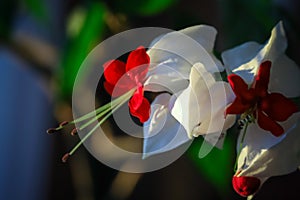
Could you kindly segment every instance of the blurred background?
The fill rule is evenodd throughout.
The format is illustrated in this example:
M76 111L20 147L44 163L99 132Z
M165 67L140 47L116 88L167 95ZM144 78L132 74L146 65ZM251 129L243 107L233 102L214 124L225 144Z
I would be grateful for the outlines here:
M71 98L73 83L81 63L91 49L105 39L119 32L133 28L151 26L168 28L176 30L198 24L206 24L214 26L218 31L216 50L217 56L224 50L247 41L252 40L262 43L268 39L271 29L279 20L283 20L289 43L287 54L300 66L299 48L300 44L300 2L296 0L213 0L209 1L199 0L102 0L0 0L0 106L1 112L0 119L0 199L50 200L55 199L97 200L152 199L199 199L243 199L233 192L231 184L235 155L236 132L227 137L223 151L215 149L206 158L199 160L197 155L201 141L196 140L185 155L169 166L158 171L144 174L129 174L110 169L92 157L85 148L81 148L66 164L61 162L61 156L71 148L80 139L70 136L69 129L53 135L47 135L46 130L57 125L61 121L72 119ZM300 199L299 186L300 172L269 179L254 199ZM109 97L105 93L103 101Z

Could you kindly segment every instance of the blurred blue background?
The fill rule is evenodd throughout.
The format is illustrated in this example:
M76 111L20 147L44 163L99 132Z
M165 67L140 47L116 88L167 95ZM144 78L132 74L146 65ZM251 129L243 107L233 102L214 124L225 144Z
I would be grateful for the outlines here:
M127 174L110 169L97 161L83 148L66 164L61 163L61 156L66 152L78 141L78 137L69 137L68 130L56 135L47 135L46 130L61 121L72 119L71 106L71 95L74 80L81 63L91 49L107 37L131 28L150 26L169 28L176 30L197 24L210 24L218 30L216 49L217 56L224 50L247 41L252 40L262 43L269 37L271 29L279 20L283 20L286 30L289 43L287 54L299 65L300 27L300 3L296 0L213 0L209 1L177 0L105 0L101 1L91 0L0 0L0 107L1 111L0 120L0 159L0 199L25 200L58 199L82 199L86 200L105 199L243 199L233 192L231 185L235 155L235 142L237 134L232 134L227 139L223 151L215 150L204 159L198 160L197 155L200 142L196 141L185 155L170 166L158 171L145 174ZM254 199L284 199L299 199L298 184L300 176L298 171L290 175L271 178Z

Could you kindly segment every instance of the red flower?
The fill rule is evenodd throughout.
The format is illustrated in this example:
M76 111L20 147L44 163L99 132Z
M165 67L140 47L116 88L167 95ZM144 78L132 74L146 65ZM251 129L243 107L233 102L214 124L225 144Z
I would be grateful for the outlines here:
M276 122L286 121L290 116L298 110L295 104L280 93L268 93L268 87L270 75L271 63L270 61L265 61L260 65L259 70L253 85L250 89L242 78L235 74L228 75L228 79L230 84L236 96L236 98L232 104L226 109L226 114L252 114L257 120L258 125L263 129L271 132L273 135L278 136L282 135L284 132L283 128Z
M138 117L142 123L148 120L150 113L150 104L144 95L143 83L149 68L150 59L146 52L145 48L141 46L135 50L130 53L127 60L127 63L117 60L113 60L109 61L104 64L104 76L106 80L104 83L105 90L113 97L117 97L125 93L134 88L136 88L136 90L128 104L129 105L130 113L134 116Z

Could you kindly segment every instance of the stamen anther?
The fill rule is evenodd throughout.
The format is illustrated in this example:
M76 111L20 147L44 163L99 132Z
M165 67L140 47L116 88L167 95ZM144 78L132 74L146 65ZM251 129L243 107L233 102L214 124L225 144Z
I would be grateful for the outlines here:
M75 127L71 132L70 134L73 136L77 135L78 131L77 127L76 129Z
M57 129L55 128L49 128L47 131L48 134L51 134L57 132Z
M62 162L65 163L66 163L68 159L70 156L69 152L68 154L67 152L62 158Z
M67 125L68 124L70 123L68 121L64 121L60 123L59 126L62 127Z

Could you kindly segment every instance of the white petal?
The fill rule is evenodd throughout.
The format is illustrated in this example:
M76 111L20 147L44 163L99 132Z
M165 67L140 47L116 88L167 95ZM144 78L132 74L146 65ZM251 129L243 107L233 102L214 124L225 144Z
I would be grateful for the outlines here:
M263 56L262 60L269 60L273 61L283 54L284 54L287 47L287 41L283 25L282 21L281 21L272 29L271 36L268 42L265 46L261 51L260 54L262 58Z
M190 37L196 41L204 47L207 51L212 52L214 45L215 39L217 32L217 31L214 27L206 25L197 25L193 26L177 31ZM159 36L153 40L149 46L151 48L159 42L162 43L167 43L169 38L165 37L167 35L161 35Z
M171 111L172 115L183 125L187 132L190 138L200 136L198 135L213 133L219 133L219 136L224 128L225 120L224 112L226 107L229 103L233 101L234 96L230 87L227 82L216 82L213 77L210 73L206 71L205 67L200 63L196 63L193 67L191 72L190 79L190 83L189 87L182 92L178 97L174 104L174 106ZM225 124L231 126L234 122L234 118L230 118L230 121ZM218 141L216 139L215 143Z
M269 87L269 91L272 92L278 92L290 98L292 97L296 97L300 96L300 69L298 65L293 61L283 54L283 55L278 58L273 62L271 70L271 74Z
M172 60L170 59L157 65L155 69L151 68L149 69L152 70L149 74L151 74L144 84L145 88L143 88L147 91L158 92L163 91L167 91L171 93L176 93L184 89L188 86L189 83L187 73L174 70L178 66L190 65L185 62L181 62L180 60ZM189 68L189 66L188 67L184 67L185 69Z
M149 79L145 83L148 90L165 91L166 86L168 87L173 84L180 85L175 82L183 79L188 79L192 65L197 62L201 62L208 67L207 70L211 72L217 72L223 70L221 63L216 58L212 56L212 50L214 43L216 34L216 30L210 26L200 25L187 28L180 31L175 31L162 36L147 52L150 57L151 63L148 75ZM160 68L165 67L165 65L169 66L172 69L168 71ZM163 87L158 87L161 83ZM151 77L155 75L155 79ZM168 76L168 80L164 78Z
M279 58L283 55L287 47L287 42L282 22L279 22L273 29L270 38L264 47L255 55L255 53L259 48L258 44L252 43L247 43L243 46L238 49L230 50L233 52L229 53L230 57L225 54L223 56L228 64L238 62L237 60L229 60L234 57L233 53L240 49L244 52L241 54L243 59L238 61L247 60L251 60L238 66L234 66L238 68L233 69L226 64L228 68L231 68L232 72L242 77L246 83L250 84L252 83L260 65L263 61L268 60L272 62L276 61ZM249 51L247 57L246 49L248 47ZM240 54L235 54L238 55Z
M170 94L165 93L156 97L155 101L151 104L151 115L148 121L144 125L144 134L143 157L144 159L150 156L172 150L173 149L183 144L189 142L193 142L187 136L185 130L170 114L169 110Z
M285 126L291 126L291 121L294 122L298 119L298 124L294 123L294 127L290 128L283 136L277 138L259 128L254 124L248 127L250 128L246 135L244 145L238 160L238 171L240 171L240 176L252 176L265 180L272 176L284 175L296 170L300 163L300 135L299 112L290 117L290 122L282 125L286 128Z
M203 135L204 140L210 144L210 145L218 148L221 149L223 148L224 141L226 134L224 133L220 134L219 132L215 133L214 133ZM201 157L203 157L202 155Z
M214 27L206 25L197 25L199 26L194 26L181 30L180 32L185 34L192 38L196 41L201 45L202 45L204 49L208 52L217 66L218 67L218 71L224 71L223 66L219 60L213 55L213 51L215 40L217 34L217 30ZM195 61L196 62L200 62L204 63L203 61L199 60ZM210 69L206 69L209 71L210 71Z
M209 143L209 144L218 148L221 149L223 148L223 145L226 134L227 129L228 129L232 126L233 126L236 120L236 115L227 115L225 121L224 125L223 126L223 130L221 132L219 131L215 133L211 133L203 135L205 141Z
M192 138L192 131L199 123L201 119L205 118L205 116L209 115L210 110L210 106L206 106L209 102L209 94L208 87L214 83L214 79L211 74L207 73L204 67L201 63L196 63L193 67L191 71L190 78L190 83L189 87L180 94L175 102L171 112L174 117L183 125L187 132L189 137ZM207 75L207 82L202 75L201 72Z
M184 127L187 133L189 138L192 138L192 131L195 126L199 123L200 113L200 112L196 96L191 87L189 87L181 93L177 98L173 107L171 111L172 116ZM190 105L194 105L194 110L193 108L192 110Z
M203 119L202 120L200 125L194 128L194 136L203 135L201 134L217 133L221 134L222 131L226 130L231 127L234 123L235 119L234 115L228 115L225 119L225 110L228 104L232 102L233 101L235 96L234 95L229 84L227 82L219 81L221 82L217 82L209 88L209 97L208 102L199 106L207 107L209 110L209 114ZM226 125L227 127L224 126Z
M228 50L224 51L221 56L225 67L227 71L227 75L228 74L232 73L233 70L246 63L250 61L256 56L263 46L255 42L248 42Z

